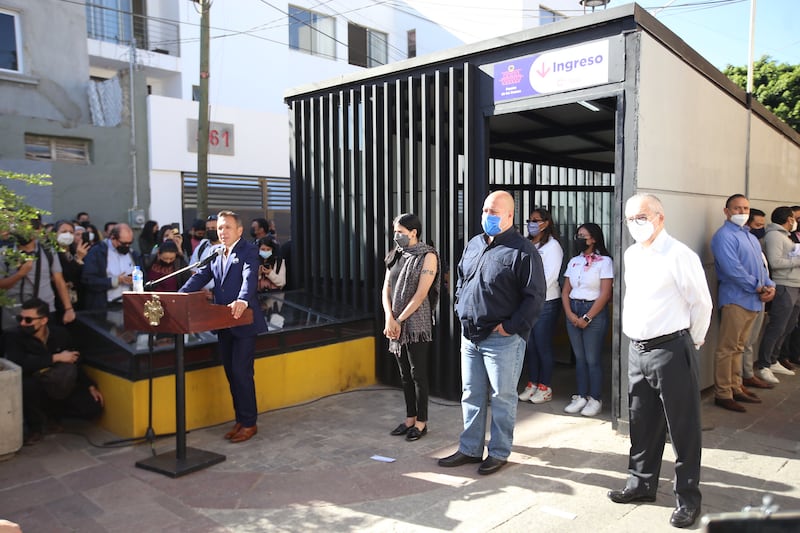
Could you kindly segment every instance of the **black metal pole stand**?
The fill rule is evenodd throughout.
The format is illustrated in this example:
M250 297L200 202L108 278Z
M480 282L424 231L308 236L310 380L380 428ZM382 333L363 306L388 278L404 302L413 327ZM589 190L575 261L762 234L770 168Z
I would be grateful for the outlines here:
M226 459L224 455L188 447L186 445L185 392L184 347L184 334L176 334L175 341L176 362L175 366L176 406L176 449L174 453L170 452L163 453L135 463L137 467L167 475L176 478L222 462Z
M153 365L154 343L155 335L151 332L148 336L148 425L144 437L137 437L113 440L103 443L106 445L115 445L141 441L145 441L149 443L151 447L151 452L155 457L155 451L154 444L156 439L174 436L174 433L168 433L160 435L156 435L153 426Z

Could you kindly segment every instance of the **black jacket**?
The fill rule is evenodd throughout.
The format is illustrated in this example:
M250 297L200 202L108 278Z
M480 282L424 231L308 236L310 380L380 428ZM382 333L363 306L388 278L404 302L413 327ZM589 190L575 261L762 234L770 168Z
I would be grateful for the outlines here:
M455 295L455 310L461 322L463 336L474 342L485 340L499 323L508 334L517 334L527 341L531 328L538 318L545 300L546 284L540 255L531 242L523 237L513 227L495 236L491 244L487 243L485 234L476 235L468 242L458 266L458 278Z

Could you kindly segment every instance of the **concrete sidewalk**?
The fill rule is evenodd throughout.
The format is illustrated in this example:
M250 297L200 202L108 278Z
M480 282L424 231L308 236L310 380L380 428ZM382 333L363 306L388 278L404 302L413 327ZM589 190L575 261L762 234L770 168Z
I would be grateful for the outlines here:
M150 455L148 445L108 448L90 446L115 438L91 425L68 425L69 433L53 434L0 465L0 516L19 523L25 532L158 532L357 531L640 532L677 531L667 524L674 505L671 487L674 455L667 445L657 501L651 504L617 505L605 498L608 488L622 488L626 476L628 439L612 430L607 405L600 417L591 419L563 414L574 381L572 368L557 365L553 401L542 405L520 403L514 449L509 465L490 477L477 475L477 464L447 470L437 466L436 459L454 452L461 427L461 408L455 403L432 399L429 434L415 443L388 434L404 416L402 391L378 387L359 390L259 416L259 435L238 446L221 439L227 425L194 431L187 436L189 446L228 455L226 462L176 480L134 467L135 462ZM771 493L782 510L800 510L800 376L780 376L781 382L774 390L758 391L765 403L747 406L748 413L733 413L714 406L712 397L704 393L703 513L737 511L747 504L759 505L763 494ZM162 439L155 444L158 452L174 449L174 439ZM375 461L374 454L394 458L392 463Z

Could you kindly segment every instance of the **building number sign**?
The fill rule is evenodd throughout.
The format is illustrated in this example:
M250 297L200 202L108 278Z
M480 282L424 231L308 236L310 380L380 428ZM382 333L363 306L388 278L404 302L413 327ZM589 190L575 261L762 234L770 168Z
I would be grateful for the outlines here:
M231 156L235 155L234 146L234 125L212 121L209 123L208 154L225 155ZM187 131L188 151L196 154L198 145L197 141L198 123L197 119L187 119Z

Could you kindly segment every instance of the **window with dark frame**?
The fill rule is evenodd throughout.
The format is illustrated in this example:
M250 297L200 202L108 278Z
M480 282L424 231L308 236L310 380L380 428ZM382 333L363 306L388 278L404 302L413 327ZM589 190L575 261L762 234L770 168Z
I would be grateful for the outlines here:
M315 12L295 6L289 5L289 49L297 50L324 57L336 59L335 18L324 14Z
M388 64L388 34L367 28L353 23L348 23L348 63L353 65L365 67L371 67Z
M416 30L412 29L407 32L407 58L413 58L417 56L417 51Z
M15 13L6 10L0 9L0 70L5 70L18 72L21 71L20 58L21 48L19 40L18 17Z

